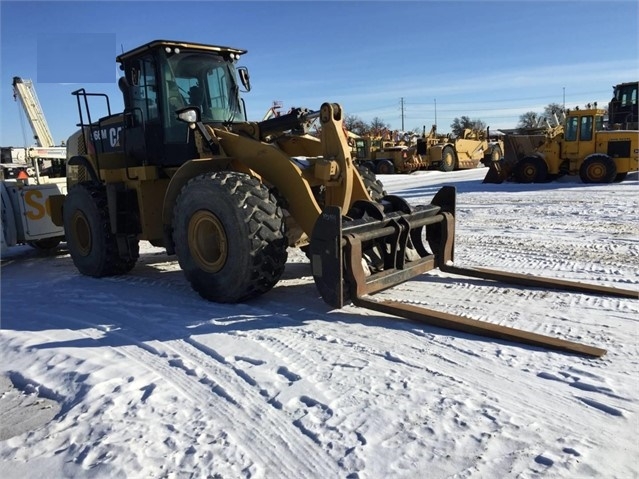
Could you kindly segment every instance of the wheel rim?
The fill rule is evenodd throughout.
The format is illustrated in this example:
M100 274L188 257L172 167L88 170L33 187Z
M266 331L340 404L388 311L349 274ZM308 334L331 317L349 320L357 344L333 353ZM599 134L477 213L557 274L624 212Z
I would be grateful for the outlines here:
M190 252L200 268L205 271L211 273L218 272L224 265L227 259L228 253L228 243L223 225L215 215L209 211L205 210L199 210L190 218L188 229L188 240Z
M595 162L589 165L588 165L586 173L588 178L592 181L600 181L606 176L607 170L603 163Z
M92 248L92 236L89 223L86 217L82 211L78 210L74 212L72 219L72 233L77 243L78 251L82 256L88 256Z
M453 167L453 162L454 162L453 158L453 154L449 150L445 152L444 156L443 161L446 166L450 168Z
M536 178L537 174L537 169L535 165L530 163L526 163L522 169L522 173L524 177L528 180L533 180Z

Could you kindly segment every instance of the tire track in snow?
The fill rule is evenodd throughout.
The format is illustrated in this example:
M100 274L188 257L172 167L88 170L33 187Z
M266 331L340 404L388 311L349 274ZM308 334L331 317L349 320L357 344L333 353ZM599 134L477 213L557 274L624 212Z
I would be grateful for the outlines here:
M149 327L153 330L153 336L171 335L172 330L157 322L140 322L141 318L128 312L133 305L121 302L114 303L108 294L97 293L93 298L83 295L82 301L77 300L79 305L90 303L98 307L110 308L105 316L109 318L108 327L95 323L101 321L83 321L68 317L68 321L103 331L126 345L111 348L148 370L157 374L177 391L183 399L196 408L206 406L207 414L214 418L213 423L220 424L253 461L259 467L263 467L269 473L282 473L286 477L312 477L315 473L325 477L336 477L340 468L328 455L319 454L313 438L294 424L295 420L287 416L285 412L267 403L265 397L259 394L259 386L213 351L188 338L184 340L139 340L148 336ZM238 437L233 430L251 431L251 437ZM84 336L93 339L99 339L86 331L77 331ZM144 284L158 285L157 281L143 280ZM282 448L282 454L273 454L273 448ZM126 277L120 277L116 281L129 283ZM111 317L118 317L117 323L112 322ZM212 402L216 395L222 400ZM199 374L203 367L207 373ZM289 460L291 453L296 461ZM74 299L70 297L70 303L76 303ZM169 344L180 344L176 348ZM94 309L93 314L100 313ZM251 399L245 402L247 396Z
M210 369L211 374L202 375L184 361L184 355L193 355L178 342L176 346L151 342L151 345L141 345L136 348L124 347L123 353L155 372L172 385L188 402L198 406L207 405L207 414L214 418L212 422L224 425L220 429L224 430L245 448L247 454L264 470L266 477L275 472L280 473L285 477L310 477L314 474L320 474L320 477L334 477L338 470L330 460L322 461L311 441L304 444L305 438L295 435L296 429L264 403L264 398L250 388L241 387L229 369L219 367L210 360L210 355L200 355L196 368L204 367ZM211 392L221 397L222 401L211 402ZM177 357L169 358L166 349L172 349L177 353ZM251 431L251 437L240 437L238 433ZM282 447L287 452L281 455L273 452ZM291 462L291 456L297 459Z
M312 436L305 434L306 438L299 436L298 429L290 418L275 404L265 394L259 383L243 370L227 361L213 349L191 338L165 343L161 346L164 351L171 350L182 360L187 357L189 363L194 364L194 374L201 381L209 381L204 378L214 378L229 396L238 399L238 407L245 408L247 417L245 427L250 428L250 422L259 423L259 428L274 432L267 437L266 443L283 447L298 460L298 464L291 465L293 476L286 474L285 477L311 477L314 473L320 477L335 477L339 469L328 457L318 453L317 449L308 439L314 442ZM270 471L279 472L284 469L269 468ZM232 417L234 422L237 418L237 411ZM278 455L271 450L270 455Z
M114 331L116 335L137 343L139 346L182 370L186 376L200 383L210 386L212 392L219 395L238 409L225 410L224 416L229 415L233 421L242 423L241 431L255 429L251 424L261 424L259 429L264 437L258 437L259 443L283 448L287 450L281 457L288 456L292 450L294 457L298 458L298 463L287 466L292 468L286 477L309 477L318 473L323 477L334 477L339 469L326 455L318 454L310 436L294 426L294 421L278 408L267 402L268 398L261 394L260 386L241 370L227 361L213 349L189 337L182 340L163 341L157 340L141 343L133 336ZM127 329L133 329L145 334L147 330L138 317L130 317L128 321L123 321L127 316L127 305L121 305L120 321L127 324ZM156 335L170 334L171 330L155 322L152 326ZM288 471L287 467L277 462L267 465L270 471ZM272 451L257 451L260 453L250 456L263 459L275 456ZM278 315L282 314L260 309L256 309L257 314L267 313ZM253 439L241 440L238 444L255 444ZM172 371L164 366L163 371ZM238 421L238 416L244 418ZM153 347L146 346L153 343Z

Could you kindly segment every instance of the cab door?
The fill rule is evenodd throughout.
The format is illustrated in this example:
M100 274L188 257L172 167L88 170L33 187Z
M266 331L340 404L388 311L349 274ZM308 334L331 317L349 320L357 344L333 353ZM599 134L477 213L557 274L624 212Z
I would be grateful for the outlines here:
M581 160L594 151L595 142L594 139L594 117L591 115L586 115L582 116L572 116L567 118L565 131L562 157L569 160Z
M124 146L127 157L132 165L139 165L156 164L155 159L161 154L162 132L158 102L158 90L156 81L157 73L155 60L150 54L130 60L125 66L125 74L128 86L125 92L125 115Z

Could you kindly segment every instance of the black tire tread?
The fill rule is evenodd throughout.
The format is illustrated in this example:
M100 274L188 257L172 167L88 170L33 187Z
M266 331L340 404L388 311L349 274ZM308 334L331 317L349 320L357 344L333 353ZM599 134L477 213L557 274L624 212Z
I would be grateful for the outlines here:
M603 154L595 154L597 155L592 155L584 160L579 169L579 175L583 183L587 184L596 183L611 183L617 178L617 169L613 159ZM590 165L597 162L601 162L606 168L606 174L599 182L588 177L587 171Z
M257 179L247 174L229 171L200 175L191 179L183 188L176 201L173 222L173 236L180 265L194 290L207 300L224 303L235 303L245 301L265 293L273 288L283 274L287 258L287 245L283 212L274 194ZM188 206L195 191L209 188L223 190L239 216L247 233L246 238L234 238L234 243L246 241L240 248L246 247L247 258L240 264L233 264L234 268L247 266L245 271L238 272L224 268L218 273L205 272L198 268L190 258L187 233L183 228L177 227L182 216L188 213ZM226 281L235 272L234 281Z
M376 175L368 168L361 165L357 165L357 170L360 175L365 186L372 200L378 202L387 194L381 181L377 179Z
M139 242L134 242L134 258L121 258L118 251L116 237L111 231L106 192L105 188L92 182L83 182L73 186L69 192L65 201L64 216L64 222L67 245L74 263L80 272L85 275L99 278L124 274L132 270L136 263L139 252ZM73 230L67 222L73 212L68 208L73 206L76 201L81 205L85 215L95 215L98 222L98 231L91 232L94 238L92 243L94 247L102 248L104 253L90 265L77 250L73 236ZM95 205L95 209L90 207Z

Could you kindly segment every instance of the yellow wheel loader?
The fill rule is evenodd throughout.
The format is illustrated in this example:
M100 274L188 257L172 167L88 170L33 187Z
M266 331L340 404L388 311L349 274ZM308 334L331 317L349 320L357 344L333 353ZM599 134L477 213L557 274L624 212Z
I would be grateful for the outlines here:
M242 302L267 292L276 285L285 268L288 247L305 247L317 287L324 301L337 308L350 301L367 308L467 332L594 356L605 354L602 349L426 309L372 300L371 295L435 268L452 273L535 286L559 288L592 293L636 297L637 292L484 270L455 267L453 263L455 211L455 188L444 186L427 206L412 206L400 197L385 194L372 172L355 167L342 123L344 115L339 104L325 103L316 111L295 108L288 114L258 122L248 122L239 89L251 90L247 68L235 66L245 50L221 46L156 40L116 57L124 73L119 83L124 99L124 112L111 115L107 96L75 90L80 116L80 129L67 143L70 154L67 166L68 190L61 214L71 257L82 274L98 277L128 273L134 266L139 254L139 240L147 240L176 256L190 284L204 299L220 302ZM98 119L91 118L89 103L104 97L109 115ZM314 138L305 133L311 121L320 118L321 138Z
M507 135L504 141L508 144L503 162L493 163L484 179L484 183L500 183L510 177L520 183L540 183L554 180L564 175L578 175L583 183L607 183L623 181L629 172L637 171L639 164L639 130L606 129L604 120L605 110L597 109L595 104L595 108L577 109L567 112L564 123L547 129L544 135Z

